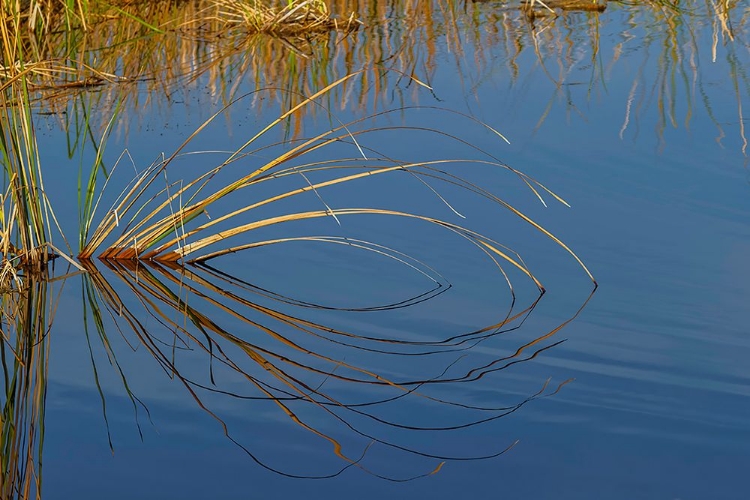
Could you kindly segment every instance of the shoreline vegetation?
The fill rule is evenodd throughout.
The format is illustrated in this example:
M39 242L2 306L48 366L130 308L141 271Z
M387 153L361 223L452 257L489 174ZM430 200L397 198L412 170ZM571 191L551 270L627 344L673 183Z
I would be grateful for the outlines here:
M607 13L624 15L630 28L609 57L599 50L599 13L581 11L568 14L573 17L540 15L531 22L519 9L521 2L436 0L425 2L394 0L385 3L328 1L325 13L309 17L317 28L305 34L294 27L293 35L259 35L250 15L240 9L259 2L169 0L165 2L121 2L114 11L107 3L87 2L89 21L81 20L75 8L69 13L34 17L38 26L32 30L30 12L44 12L44 5L62 6L62 2L29 3L21 27L29 102L35 112L58 117L62 129L75 129L73 115L84 114L95 135L100 136L120 102L136 108L151 104L150 94L170 96L181 88L206 86L226 104L237 96L239 81L251 79L257 88L268 87L270 100L281 102L284 111L331 82L365 67L380 69L350 80L330 94L330 102L341 102L352 108L380 110L392 99L393 88L413 77L429 86L440 58L435 40L444 39L457 68L469 87L492 70L490 48L500 54L513 85L532 62L523 55L533 52L538 65L558 90L549 97L549 107L564 96L566 72L556 73L574 63L573 46L591 60L590 95L605 91L602 75L620 63L622 53L637 50L662 61L657 79L650 83L639 69L633 81L634 92L651 92L660 111L658 134L681 121L674 91L704 94L688 98L684 120L687 127L695 106L710 108L710 89L689 90L690 80L701 84L695 59L716 61L719 50L747 36L750 15L737 0L707 3L651 1L628 4L609 1ZM624 114L621 136L633 129L647 102L639 103L634 94ZM277 18L291 8L304 20L300 6L317 9L321 2L273 2ZM116 126L126 129L137 122L122 105ZM732 74L739 98L747 82L741 67ZM691 29L710 25L711 40L696 40ZM709 114L721 138L726 135L727 124ZM573 103L571 111L580 113L583 102ZM468 69L465 60L476 60L476 69ZM14 57L2 69L20 64ZM317 29L332 23L338 30ZM547 10L533 3L534 12ZM741 136L745 137L743 121L740 116ZM316 113L314 106L304 112ZM78 100L82 108L70 104ZM546 113L539 117L542 126Z

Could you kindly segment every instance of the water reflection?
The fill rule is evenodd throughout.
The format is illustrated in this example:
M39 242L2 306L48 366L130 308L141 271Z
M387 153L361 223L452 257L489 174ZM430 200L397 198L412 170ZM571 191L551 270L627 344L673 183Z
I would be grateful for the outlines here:
M196 132L170 158L163 158L122 186L111 169L99 184L125 187L99 222L90 226L107 190L82 202L81 213L83 328L93 364L93 383L102 400L105 426L109 426L105 391L100 381L102 364L111 364L138 416L144 405L129 382L128 366L120 364L118 350L110 340L114 331L124 336L131 349L144 349L168 377L180 383L197 405L215 419L228 438L260 466L284 476L324 479L355 467L384 480L407 481L438 472L446 461L488 460L504 453L514 444L512 440L467 454L453 450L444 435L495 423L538 398L555 394L568 381L542 384L536 392L508 403L473 401L463 386L500 373L561 343L552 337L576 316L580 309L555 327L525 341L475 356L476 350L520 329L540 300L545 289L517 252L469 227L446 193L481 202L464 208L484 213L484 203L507 214L572 256L595 287L594 279L577 256L555 236L491 191L451 170L488 169L510 175L539 198L565 202L537 181L507 166L469 141L431 127L368 123L367 119L388 116L389 112L339 125L311 137L256 145L256 139L297 112L292 108L235 151L225 153L214 169L200 161L197 177L174 165L201 155L182 152ZM441 336L413 328L404 339L396 333L381 336L352 329L321 313L384 314L440 299L453 284L431 266L388 244L370 242L355 235L368 229L340 222L364 215L390 220L380 227L402 229L412 223L430 226L470 247L508 289L508 304L490 324ZM314 242L383 258L428 281L428 287L410 295L402 282L393 289L363 282L361 291L398 292L386 300L358 307L324 306L325 293L313 301L269 289L237 274L245 265L221 265L232 256L248 259L249 251L291 242ZM236 438L216 404L217 396L245 403L267 401L339 460L324 473L290 470L255 453L252 441ZM30 429L15 445L31 458L3 473L3 482L19 499L39 496L41 440L36 445L33 438L44 429L44 372L34 380L6 355L3 364L35 384L33 404L27 404L29 388L14 394L15 377L6 376L6 408L24 407L18 420L3 418L11 431ZM48 303L44 291L15 296L11 286L5 300L12 309L8 316L25 322L6 336L4 346L16 341L15 358L29 340L46 354L51 315L40 313ZM460 147L484 158L402 159L387 150L393 141L371 148L362 137L395 131L427 133L453 145L450 152L460 154ZM369 463L372 450L382 449L422 460L394 473ZM410 111L451 114L498 140L503 135L467 115L428 107L398 108L392 112L403 115ZM301 221L321 231L334 220L345 235L287 235L286 227ZM360 152L361 157L327 160L317 155L336 146ZM437 203L449 217L439 218L414 212L427 200ZM69 115L83 124L76 136L92 136L86 107L80 114ZM100 248L108 277L88 259ZM310 195L318 210L299 207L301 195ZM423 233L401 233L401 242L421 240ZM304 102L310 105L336 87L331 85ZM332 199L356 195L355 207ZM98 193L95 162L89 189ZM283 225L282 235L257 233ZM350 188L357 181L366 182L377 189ZM271 216L262 211L280 206L282 215ZM394 190L409 187L408 196L394 197ZM477 260L456 252L455 262ZM103 360L94 354L97 341L105 353ZM414 434L432 434L433 439L412 439ZM11 462L18 452L14 447L5 454ZM523 287L513 283L517 277L527 280ZM248 203L247 192L259 199ZM325 284L306 279L308 286ZM380 202L369 206L367 196ZM34 454L22 448L33 445Z
M533 358L560 343L551 338L564 324L519 347L515 352L489 360L471 354L474 347L519 329L542 296L518 311L512 306L496 323L468 332L459 332L447 338L422 341L365 335L304 318L306 311L322 308L279 294L274 294L206 266L172 266L134 261L103 261L107 274L88 263L86 278L90 310L99 319L109 316L120 331L132 337L131 346L143 346L168 375L178 381L200 407L216 419L226 436L262 467L284 476L322 479L338 475L352 466L384 479L401 482L437 472L446 461L484 460L499 456L514 445L513 441L466 456L452 452L449 445L425 448L424 442L441 442L439 435L494 423L536 399L555 394L568 380L551 386L548 379L537 392L508 405L482 405L472 401L468 390L436 391L432 388L443 385L460 386ZM221 407L216 395L254 405L259 401L272 401L280 412L301 428L315 436L322 453L333 453L342 463L324 474L310 474L270 462L253 452L253 443L238 439L209 401ZM379 445L396 454L407 454L422 458L427 464L393 475L374 469L368 464L368 450ZM398 438L399 431L434 434L434 438L421 438L419 446ZM401 301L378 309L382 311L415 306ZM137 298L137 309L126 305L123 292ZM101 338L106 341L108 329L96 320ZM160 324L159 328L145 326L149 317ZM290 306L296 314L284 311ZM115 276L120 283L109 283ZM425 298L412 297L417 303Z
M276 103L284 110L291 109L309 95L341 77L367 66L389 70L362 73L329 96L330 109L381 109L414 98L415 82L431 83L440 67L453 64L468 94L489 78L513 95L526 93L528 80L538 74L550 81L536 98L547 106L540 110L523 110L535 114L539 130L554 109L586 119L587 107L602 99L615 99L621 111L620 138L636 141L645 129L655 132L662 149L670 128L690 129L696 115L705 113L716 127L716 142L723 147L728 134L746 154L747 140L742 113L750 85L742 52L748 28L748 13L738 1L674 4L609 4L605 20L598 12L567 12L560 16L544 16L530 21L524 11L503 2L364 2L331 2L330 10L341 19L359 18L365 25L358 31L334 30L329 33L286 38L252 35L218 15L201 17L201 1L174 8L137 10L149 24L167 32L163 36L140 24L125 25L104 21L92 25L89 31L67 35L56 33L39 42L39 58L64 62L67 70L39 72L38 89L44 112L59 113L69 131L81 126L70 106L98 110L89 116L103 127L120 101L130 103L120 125L124 130L138 125L139 113L145 105L168 116L170 103L187 104L206 87L214 103L226 104L250 88L268 87L270 99L259 99L253 104L257 111ZM726 91L734 94L737 102L735 120L718 114L714 102ZM610 80L615 75L631 84L626 96L612 94ZM70 95L95 84L96 91L71 104ZM289 134L299 134L300 120L292 120ZM717 87L716 79L727 77L731 85ZM101 69L100 75L90 72L93 66Z
M47 272L30 272L5 281L0 309L0 329L3 337L0 343L0 356L3 367L0 424L2 438L0 446L0 497L7 500L40 498L42 479L42 449L44 441L44 427L49 351L49 335L59 296Z

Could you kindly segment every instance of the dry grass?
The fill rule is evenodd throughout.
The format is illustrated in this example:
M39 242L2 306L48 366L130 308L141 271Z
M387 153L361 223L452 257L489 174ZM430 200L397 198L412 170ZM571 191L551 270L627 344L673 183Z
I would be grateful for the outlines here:
M290 37L334 30L348 31L358 28L361 23L351 14L347 19L339 20L330 15L326 2L322 0L309 0L289 2L280 6L254 0L216 0L217 16L219 20L229 26L239 26L248 28L253 31L281 37Z
M358 129L361 119L329 129L315 136L282 144L282 153L226 184L213 187L212 180L234 163L253 154L257 141L305 106L322 106L319 100L358 74L351 74L325 87L276 119L255 134L217 166L207 169L200 177L172 182L154 194L148 189L166 177L169 166L201 131L222 114L222 110L207 121L168 158L143 172L125 189L97 223L90 222L96 214L92 211L85 227L96 227L86 241L78 257L86 259L101 251L101 258L119 260L137 259L184 262L189 255L193 261L207 258L195 253L220 242L226 252L237 250L226 245L232 237L255 231L262 228L297 221L355 216L367 214L418 220L448 229L474 242L533 278L521 260L513 257L499 244L468 228L428 216L382 207L358 207L331 209L324 201L325 189L376 176L407 172L425 184L450 208L450 203L431 185L436 182L460 187L503 208L552 240L571 255L593 281L582 261L562 242L527 216L491 192L448 172L462 165L506 169L515 175L542 201L542 192L565 204L563 200L537 181L506 165L490 153L481 150L482 158L458 158L413 162L398 161L388 154L374 152L375 158L371 161L361 145L364 137L382 130L402 129L406 134L410 126ZM312 193L319 197L325 209L290 213L259 220L252 215L255 209L306 193ZM252 204L243 203L240 193L289 175L300 176L307 181L307 186L271 196ZM347 141L359 152L362 158L306 162L306 157ZM199 222L215 204L228 199L238 200L235 208L227 212L213 211L209 221ZM471 143L470 138L455 137L439 131L420 128L434 134L442 140L452 140L458 145ZM504 138L499 132L468 117L456 114L468 122L494 134L499 140ZM332 178L319 182L309 182L308 174L325 171L332 173Z
M339 124L316 135L274 144L281 152L273 155L261 139L305 106L317 106L330 114L330 122L339 122L324 104L326 95L360 75L355 72L329 84L259 130L234 152L196 178L182 180L172 168L198 134L224 113L224 109L203 124L178 150L139 174L108 207L99 199L93 204L91 229L80 256L89 270L86 276L89 308L99 318L109 316L122 332L132 333L131 346L141 346L216 420L222 431L258 465L282 476L301 478L331 478L352 467L390 481L407 481L437 473L446 461L487 460L503 454L516 443L508 442L467 457L444 450L435 451L399 442L392 432L459 433L474 426L491 425L536 399L556 393L567 381L549 391L547 382L534 394L508 405L484 406L437 396L430 391L434 385L471 383L534 357L558 344L553 337L579 313L517 348L512 354L451 370L476 345L520 327L545 289L519 255L500 242L449 220L377 206L333 208L325 203L329 189L388 176L405 176L416 179L458 218L462 217L441 194L442 185L466 192L517 218L570 253L596 288L593 278L578 257L556 237L495 194L456 175L463 169L504 169L537 196L566 203L537 181L503 164L489 153L471 147L467 140L424 128L404 126L368 127L363 120ZM467 244L509 288L510 304L492 323L440 339L416 340L366 335L304 317L310 311L383 311L409 307L435 297L451 287L441 275L419 260L379 243L318 234L265 239L261 230L272 226L331 219L345 228L365 216L408 220L437 228ZM215 261L233 253L253 265L252 250L292 242L313 242L382 255L427 277L434 287L418 295L374 307L350 308L323 307L289 296L272 293L212 267ZM290 469L282 464L270 463L234 433L209 402L220 396L253 401L272 401L278 410L340 461L324 474ZM377 150L367 144L368 135L386 130L404 133L420 131L467 147L483 158L399 162L379 144ZM438 425L381 417L380 407L395 403L429 405L437 412L463 413L455 422ZM415 473L408 467L394 475L367 465L368 451L372 446L421 459L426 465ZM324 209L287 212L275 217L255 215L264 208L304 195L314 195ZM97 254L143 306L143 311L132 310L89 259ZM197 380L180 361L182 351L203 353L209 368L209 380ZM519 308L510 276L520 276L539 292L537 299ZM419 372L412 360L447 355L449 360L438 374ZM341 143L360 153L360 157L324 159L328 150ZM501 133L469 117L443 110L453 120L461 119L502 141ZM305 179L304 187L274 191L274 186L291 178ZM236 379L243 390L215 385L214 370L225 380ZM144 326L147 317L163 327L164 338ZM106 326L98 319L99 337L106 338ZM330 351L342 349L349 354L333 355ZM285 311L288 306L299 308L295 314ZM362 445L342 446L353 439ZM397 379L387 374L395 371L403 374ZM222 326L239 322L244 328ZM327 180L312 180L323 173ZM357 394L356 402L346 395Z

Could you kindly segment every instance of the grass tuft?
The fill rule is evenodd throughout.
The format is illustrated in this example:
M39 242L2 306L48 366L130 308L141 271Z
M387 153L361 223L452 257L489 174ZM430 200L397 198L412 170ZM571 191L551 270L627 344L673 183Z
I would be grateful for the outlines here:
M348 20L340 21L330 15L326 1L320 0L291 0L280 5L270 4L256 0L215 0L219 16L227 25L235 26L239 25L247 28L252 32L264 33L276 36L285 37L337 30L342 30L346 31L355 29L362 23L350 16Z

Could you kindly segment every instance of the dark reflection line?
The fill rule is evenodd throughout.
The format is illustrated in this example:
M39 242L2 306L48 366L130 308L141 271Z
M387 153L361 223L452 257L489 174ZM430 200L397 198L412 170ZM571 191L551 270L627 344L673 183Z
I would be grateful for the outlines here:
M275 400L282 401L306 401L320 390L323 385L327 380L327 377L315 390L301 396L296 396L292 393L263 382L257 381L266 387L286 395L286 397L274 397ZM347 403L347 408L370 406L388 403L401 399L416 392L418 388L427 384L419 384L396 396L386 399L377 400L364 403ZM237 399L248 400L259 400L268 401L267 397L241 395L235 392L221 390L215 387L209 387L191 380L190 384L205 390L230 396ZM458 358L446 366L438 377L431 379L434 380L443 375L464 356L459 356ZM318 404L332 406L339 406L339 404L320 400Z
M520 347L513 355L496 359L490 363L483 366L470 370L467 374L462 377L450 379L442 379L435 382L436 383L465 382L472 382L480 379L486 374L502 370L513 364L517 363L525 360L517 360L500 367L489 368L503 361L517 357L527 349L541 342L550 338L571 322L577 318L594 295L598 286L596 284L587 297L582 306L578 308L574 315L547 333ZM534 358L536 354L528 359ZM409 385L408 382L402 385ZM410 383L420 383L418 381Z
M549 383L549 378L538 392L516 404L511 406L488 408L458 403L416 393L417 388L434 382L439 378L433 378L393 398L360 404L347 403L345 406L338 402L322 401L315 400L315 404L326 406L343 407L348 410L389 426L408 430L423 431L442 431L463 429L489 422L500 418L516 411L528 403L540 397L547 397L557 394L565 384L571 383L572 378L560 383L553 393L543 394ZM394 401L411 394L415 394L426 399L443 404L481 411L498 411L503 412L493 416L473 421L469 423L450 426L437 427L413 426L396 423L383 419L369 413L356 410L357 407L377 405ZM206 386L186 378L190 384L205 390L230 396L234 398L246 400L269 400L265 397L249 396L240 395L236 393ZM296 401L313 402L307 398L317 393L319 388L303 396L295 396L288 392L280 389L274 388L276 390L287 395L288 397L274 397L273 400L284 401ZM518 362L530 361L543 352L557 346L566 340L561 340L555 343L535 351L531 356L506 365L503 369L508 367ZM444 369L444 374L456 361ZM272 386L265 384L268 388Z
M354 337L365 340L377 342L383 342L392 344L417 346L415 345L436 346L450 345L459 346L474 339L466 337L473 337L477 334L501 327L509 321L527 313L533 308L533 305L523 311L512 318L510 317L515 303L515 294L511 287L512 300L507 314L502 322L477 330L471 332L450 337L440 341L429 341L429 342L386 339L361 335L355 335L309 323L319 329L342 336ZM478 237L477 232L468 235L451 228L447 228L468 240L490 258L509 283L508 278L496 258L485 248L474 241L472 237ZM238 300L251 307L261 307L250 303L232 294L233 299ZM488 240L499 246L503 246L496 242ZM452 343L460 339L465 339L457 343ZM232 284L232 280L224 279ZM296 322L300 320L293 318ZM197 280L201 279L193 276ZM539 297L534 303L538 302Z
M500 362L509 360L518 356L527 348L552 336L574 318L571 319L554 329L545 335L521 347L513 355L496 359L487 365L472 370L463 377L447 379L429 380L412 380L400 382L390 382L375 380L365 380L342 376L320 370L294 361L287 357L278 355L266 349L242 340L226 331L214 323L210 321L212 330L235 342L241 343L277 358L282 361L292 364L298 367L302 367L323 375L334 377L347 382L356 382L377 385L399 386L418 385L430 383L437 383L471 381L481 377L486 373L501 370L515 363L510 363L501 367L490 370L488 368ZM196 289L180 281L181 285L194 294L215 305L221 307L235 316L255 326L277 338L280 338L278 334L266 327L250 320L235 311L229 310L221 303L212 299ZM318 354L303 348L285 338L283 342L307 354L319 357L326 361L358 371L357 368ZM174 280L176 279L163 268L154 264L150 264L152 268L160 271L167 277ZM157 295L153 290L145 289L152 294L170 306L170 303ZM134 280L142 287L146 286L142 278ZM189 281L201 281L198 277L193 275L188 278ZM471 376L477 371L486 371L475 378ZM189 312L190 316L197 316L201 313ZM141 273L146 272L141 266ZM580 313L582 308L575 313ZM185 332L184 328L179 330Z
M485 419L480 420L467 424L448 427L432 428L406 426L389 422L364 412L353 410L354 412L371 418L379 422L396 427L415 430L417 429L426 430L447 430L464 428L468 427L499 418L518 409L519 408L529 401L536 398L538 394L513 407L511 407L512 411ZM542 352L564 342L563 340L538 350L530 356L507 364L502 367L497 368L491 371L502 370L519 362L531 360L539 355ZM462 381L459 379L429 379L431 380L421 381L417 383L419 386L430 383L449 381ZM431 400L442 403L469 408L470 406L443 400L422 395L422 397L426 397ZM533 342L522 347L516 354L508 358L502 358L496 362L518 356L522 351L531 345L533 345ZM397 385L410 385L412 382L398 382ZM551 333L550 335L555 333L565 325L563 324ZM353 409L352 405L346 404L347 409ZM409 392L403 394L402 396L414 392L410 390ZM554 392L557 393L562 385ZM481 408L484 410L489 410L489 408ZM472 408L479 409L479 408L474 407Z
M360 312L368 312L393 310L418 304L424 302L444 293L453 286L449 283L445 286L439 283L433 288L410 298L384 305L362 308L352 308L327 306L299 300L290 300L289 298L259 286L253 285L244 280L230 275L208 264L204 261L194 263L196 265L204 268L207 270L212 271L215 275L224 277L233 284L242 285L245 290L256 290L267 297L272 297L282 302L303 307L325 310L337 311Z
M212 304L217 306L223 309L227 312L252 325L257 327L270 334L280 339L279 335L268 328L247 318L236 311L226 307L222 303L211 298L186 283L181 283L186 289ZM367 383L377 385L392 385L388 382L368 381L348 377L334 376L346 381ZM321 356L316 353L302 348L288 339L282 341L293 346L297 349L301 349L306 353L315 356ZM202 280L188 271L183 271L185 275L189 275L188 281L202 282ZM175 278L164 269L154 264L150 267L161 270L164 276L174 280ZM275 354L256 345L247 343L252 347L266 353L276 357ZM395 385L409 385L417 383L424 383L428 381L420 381L416 382L408 382L398 383ZM290 359L279 357L279 359L298 366L302 366ZM222 295L228 296L235 301L237 299L229 292L222 290ZM232 335L222 329L222 334L231 336L241 342L243 341ZM316 372L322 374L328 373L309 367L307 367ZM391 339L379 339L379 340L390 343ZM322 358L328 361L334 362L336 361L326 357ZM402 341L393 341L393 343L399 343ZM351 365L345 365L351 369ZM216 325L217 330L221 328ZM335 376L332 373L327 375ZM243 302L243 306L248 304Z
M380 353L407 356L421 356L451 352L458 352L470 349L483 340L518 329L520 325L505 329L500 328L506 324L522 317L521 325L542 297L541 293L530 306L512 317L508 316L500 322L484 328L436 342L427 342L407 341L355 335L304 320L275 311L270 310L225 290L222 294L243 305L265 313L283 317L283 322L300 330L337 344L361 350ZM321 336L310 330L299 325L309 325L316 329L341 336L354 337L360 339L402 345L415 345L434 346L449 345L457 347L470 342L475 342L462 348L437 351L406 352L389 351L360 346ZM204 282L201 278L184 269L185 274L190 274L190 279L197 282ZM448 343L463 338L460 343L453 344ZM511 303L511 311L515 302L515 296ZM478 337L477 334L488 332L492 332ZM210 267L207 271L214 271Z

